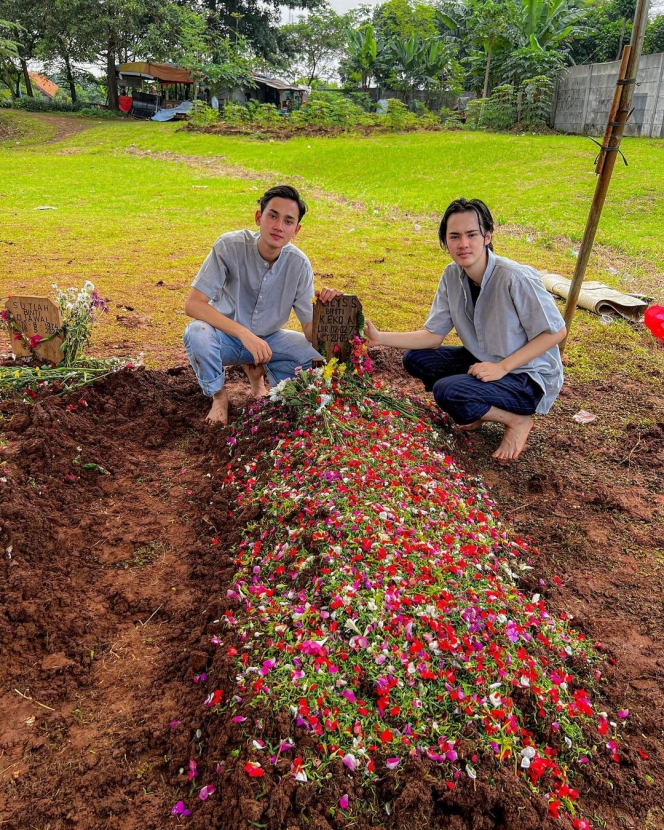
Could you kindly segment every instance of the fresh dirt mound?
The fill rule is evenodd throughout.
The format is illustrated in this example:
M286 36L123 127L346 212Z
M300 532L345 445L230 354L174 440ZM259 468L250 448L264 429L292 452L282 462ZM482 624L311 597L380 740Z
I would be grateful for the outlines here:
M229 462L241 466L266 443L261 431L231 460L226 430L204 427L206 404L188 368L161 372L122 372L72 398L45 397L34 405L0 401L0 549L3 553L0 619L0 712L0 821L10 827L63 827L154 828L168 825L171 806L188 791L187 766L203 752L221 765L213 781L219 790L186 819L194 827L343 828L351 823L336 806L341 793L366 794L338 762L324 786L248 778L232 753L246 752L240 724L227 724L201 704L207 691L191 682L213 662L217 677L234 669L209 642L226 605L226 588L234 571L229 550L252 515L237 509L231 492L219 488L216 478ZM490 427L470 437L459 435L456 455L463 465L484 477L501 509L541 550L533 585L542 579L549 608L573 613L578 625L607 655L602 669L607 709L629 708L618 762L588 773L579 805L584 815L601 817L608 827L661 827L663 645L662 575L656 550L664 548L664 498L661 493L664 423L642 428L642 415L662 407L647 387L619 385L603 389L567 388L553 415L539 422L530 447L519 462L499 468L490 459L498 433ZM499 770L490 782L466 782L449 791L430 764L413 760L405 770L385 774L354 827L528 828L568 826L547 818L544 798L526 802L511 770ZM616 417L611 431L575 424L570 417L582 405L608 420L610 412L631 412L632 418ZM394 353L377 351L378 374L409 390ZM282 713L265 713L266 733L280 733ZM231 382L231 399L249 403L243 380Z

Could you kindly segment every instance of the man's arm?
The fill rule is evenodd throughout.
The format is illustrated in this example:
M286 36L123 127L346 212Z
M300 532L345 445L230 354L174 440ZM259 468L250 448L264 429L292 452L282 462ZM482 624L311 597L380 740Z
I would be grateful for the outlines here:
M431 332L425 328L409 332L382 332L376 329L372 322L368 318L365 322L365 334L368 340L368 346L384 345L404 349L437 349L445 337Z
M496 363L490 362L484 362L472 364L467 373L481 380L487 382L499 380L513 370L528 363L560 343L566 335L566 329L564 326L556 333L543 332L535 337L526 344L502 360Z
M192 287L185 303L185 312L191 318L205 322L225 333L240 340L243 345L252 355L256 364L268 363L272 353L267 342L255 335L247 328L225 316L210 305L208 296Z

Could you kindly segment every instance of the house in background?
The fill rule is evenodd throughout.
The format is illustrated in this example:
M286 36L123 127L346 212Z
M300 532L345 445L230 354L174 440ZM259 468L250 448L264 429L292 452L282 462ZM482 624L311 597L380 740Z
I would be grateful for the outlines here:
M59 86L44 76L34 72L30 72L28 73L32 86L33 84L33 92L36 90L43 100L50 101L54 99L59 90Z

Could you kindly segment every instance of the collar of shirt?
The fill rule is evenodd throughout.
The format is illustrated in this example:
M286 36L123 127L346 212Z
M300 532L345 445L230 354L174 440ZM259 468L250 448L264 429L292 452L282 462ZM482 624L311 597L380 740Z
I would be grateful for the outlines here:
M260 231L254 233L254 241L253 245L256 261L259 266L267 271L273 270L279 261L280 261L282 253L289 247L291 243L289 243L281 249L278 257L274 261L269 262L262 257L258 248L258 244L260 240Z

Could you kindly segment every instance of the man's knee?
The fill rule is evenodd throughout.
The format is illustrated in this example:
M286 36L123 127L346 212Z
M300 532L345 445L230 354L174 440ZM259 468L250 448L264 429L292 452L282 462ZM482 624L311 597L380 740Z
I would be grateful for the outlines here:
M204 351L208 349L216 340L215 331L214 327L207 323L199 320L194 320L186 326L183 336L184 343L186 348L195 352Z

